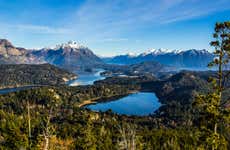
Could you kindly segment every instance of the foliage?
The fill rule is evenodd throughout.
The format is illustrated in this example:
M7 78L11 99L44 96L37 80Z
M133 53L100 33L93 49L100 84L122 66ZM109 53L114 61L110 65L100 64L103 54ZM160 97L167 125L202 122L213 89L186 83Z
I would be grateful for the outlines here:
M230 107L225 103L229 101L229 82L226 85L228 70L223 71L221 66L216 79L212 79L212 83L207 83L208 76L216 77L214 72L181 72L162 80L158 80L151 76L144 76L128 78L117 77L113 77L97 82L93 85L73 87L63 86L54 86L41 87L0 95L0 149L89 149L93 150L97 149L102 150L114 149L167 150L181 150L186 149L191 150L195 149L199 150L204 149L220 149L222 150L230 148ZM94 112L78 106L86 101L90 100L99 101L104 101L123 96L137 90L150 91L155 92L163 105L156 113L148 116L133 116L119 115L115 114L110 111L104 112ZM216 25L216 34L213 36L218 39L212 43L216 48L216 55L220 57L215 61L213 65L221 65L227 63L229 52L229 34L225 34L229 29L229 23L221 23ZM14 71L11 83L28 83L23 80L18 81ZM210 84L214 84L214 89L209 88ZM29 131L28 127L31 131L31 137L29 137ZM27 69L22 74L28 74ZM53 75L48 72L48 78ZM29 128L28 120L32 122ZM51 80L52 83L56 83L56 77L55 81ZM31 74L35 71L33 68ZM43 76L38 75L39 78ZM194 96L200 94L195 98Z
M67 80L71 79L76 76L75 75L64 70L56 67L49 64L34 65L24 64L19 64L15 65L11 64L1 64L0 67L0 88L16 87L20 86L41 85L58 85L65 84L65 79Z
M196 108L199 116L194 119L198 122L200 130L205 130L200 133L204 135L202 137L206 144L209 149L227 149L227 143L223 133L221 129L228 131L230 120L230 112L229 108L226 108L221 105L223 100L222 95L225 88L225 79L229 77L229 71L224 71L224 65L229 65L230 53L230 22L225 22L221 23L216 23L214 36L215 40L211 42L211 46L215 47L214 55L215 53L216 57L209 65L210 67L217 66L218 68L218 74L217 78L211 78L211 82L213 86L214 91L208 94L204 95L198 95L194 103L194 108Z

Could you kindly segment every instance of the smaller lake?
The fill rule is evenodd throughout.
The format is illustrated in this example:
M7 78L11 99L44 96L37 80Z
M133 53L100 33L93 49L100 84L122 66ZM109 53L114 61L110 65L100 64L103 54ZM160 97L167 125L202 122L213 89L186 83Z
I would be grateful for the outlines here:
M24 86L26 87L22 87L10 88L0 89L0 94L5 94L13 92L25 90L30 89L35 87L33 86Z
M69 86L73 86L84 85L92 85L95 81L100 80L102 80L106 78L104 77L99 74L105 71L101 69L99 69L93 73L84 73L78 74L78 78L75 80L69 82Z
M158 100L158 99L154 93L140 92L139 93L131 94L125 97L121 98L117 100L106 102L99 103L87 105L85 107L90 109L94 111L106 111L110 109L114 112L120 114L133 115L137 115L142 116L151 114L158 109L161 105L161 104Z

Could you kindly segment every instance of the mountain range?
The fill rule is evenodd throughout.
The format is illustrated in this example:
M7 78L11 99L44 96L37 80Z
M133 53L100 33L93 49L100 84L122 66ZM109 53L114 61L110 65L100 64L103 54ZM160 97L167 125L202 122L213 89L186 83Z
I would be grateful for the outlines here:
M165 65L182 68L206 68L208 63L214 58L214 55L206 50L205 49L201 50L192 49L188 50L175 50L153 49L146 52L137 55L133 54L132 55L128 54L111 57L103 58L104 62L112 64L119 64L121 65L134 64L149 61L155 61Z
M111 68L110 64L115 64L111 67L117 67L114 65L130 65L137 64L145 62L157 62L164 65L171 67L182 68L205 68L210 61L214 58L214 55L206 50L198 50L194 49L188 50L177 50L157 49L153 49L143 53L135 55L136 54L130 54L122 55L106 58L99 57L92 52L88 47L84 46L72 41L49 48L44 48L37 50L34 49L30 50L13 46L8 40L4 39L0 39L0 64L36 64L49 63L63 68L79 70L91 68Z
M39 50L34 50L31 52L33 56L37 57L40 60L42 60L51 64L59 66L66 68L72 68L79 69L86 68L91 67L89 68L95 67L98 65L103 64L103 61L97 56L88 48L77 43L72 41L68 41L70 42L59 45L53 48L46 48Z
M44 48L37 50L30 50L23 48L19 48L12 45L8 40L4 39L0 39L0 64L36 64L49 63L63 68L70 69L74 68L75 69L79 69L83 68L94 67L98 65L103 64L103 61L97 56L88 48L80 45L75 42L71 41L70 42L59 45L53 48Z

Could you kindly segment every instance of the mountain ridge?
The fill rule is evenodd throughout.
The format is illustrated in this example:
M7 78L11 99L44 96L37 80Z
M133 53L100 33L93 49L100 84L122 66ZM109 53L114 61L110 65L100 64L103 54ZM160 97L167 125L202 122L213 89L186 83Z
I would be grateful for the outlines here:
M51 48L44 48L37 50L39 49L30 49L30 50L23 48L19 48L15 47L12 43L5 39L0 39L0 64L38 64L49 63L63 68L70 69L78 69L90 67L95 67L96 65L100 65L104 62L87 47L80 44L76 42L72 41L55 46L57 47Z
M106 63L115 64L125 65L130 64L134 64L147 61L156 61L162 63L160 64L168 65L176 67L186 67L191 68L196 67L205 68L210 61L214 58L214 55L208 51L204 49L200 50L195 49L183 50L171 50L165 49L167 50L159 49L153 49L146 52L141 53L135 56L130 57L128 54L124 55L120 55L108 58L102 58ZM196 60L198 61L193 61Z
M153 61L161 63L161 64L179 68L206 68L207 64L214 58L214 55L204 49L200 50L193 49L187 50L183 50L157 49L151 49L145 52L138 54L134 54L120 55L108 58L109 57L99 57L95 54L87 47L73 41L57 45L56 47L44 48L37 50L33 49L29 50L24 48L19 48L12 45L8 40L4 39L0 39L0 63L5 64L36 64L49 63L63 68L70 69L83 70L89 68L99 67L108 64L112 64L127 65L140 63L145 62Z
M41 63L37 58L30 54L30 52L24 48L16 47L10 42L8 40L4 39L0 39L0 63L5 64L21 64L19 63L29 64L33 63L36 64Z

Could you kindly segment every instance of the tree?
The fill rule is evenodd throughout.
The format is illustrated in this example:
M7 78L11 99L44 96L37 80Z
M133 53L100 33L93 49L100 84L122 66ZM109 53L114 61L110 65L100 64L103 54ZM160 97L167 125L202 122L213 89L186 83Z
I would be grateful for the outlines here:
M118 126L119 132L121 136L121 137L118 143L119 147L119 149L124 150L135 150L136 148L136 131L135 126L133 126L130 124L131 125L127 124L122 124L120 127L120 125Z
M224 84L226 80L225 79L229 77L230 73L230 69L229 71L225 71L226 73L222 72L224 71L224 66L229 65L230 55L230 22L216 23L215 28L215 33L213 34L213 38L216 39L209 44L215 48L214 55L216 56L214 60L208 64L209 67L218 66L218 79L217 77L218 82L215 86L216 89L218 94L219 94L220 98L222 98L222 93L224 89Z
M62 103L62 101L60 97L55 91L54 89L48 89L47 96L46 98L47 104L45 104L44 114L42 124L43 131L43 135L42 135L44 139L43 140L42 146L40 145L38 146L43 147L40 149L46 150L50 149L50 145L53 143L50 143L50 139L53 137L55 137L55 128L51 121L54 117L55 118L58 113L58 110Z
M27 104L27 111L28 125L28 143L29 145L28 144L30 150L31 147L31 123L30 110L30 106L31 108L30 103L28 99Z
M212 62L207 66L211 67L218 66L218 74L216 78L210 78L213 86L214 91L205 95L198 95L194 103L195 109L198 110L199 117L198 118L200 125L201 131L206 134L200 135L205 141L208 148L209 146L213 149L226 148L225 141L222 134L218 130L218 124L229 121L230 117L229 118L230 111L222 106L222 94L224 90L225 81L229 78L230 72L229 70L225 70L223 66L229 65L230 55L230 22L225 22L221 23L216 23L215 28L215 32L213 36L215 40L209 44L215 48L214 55L216 56Z

